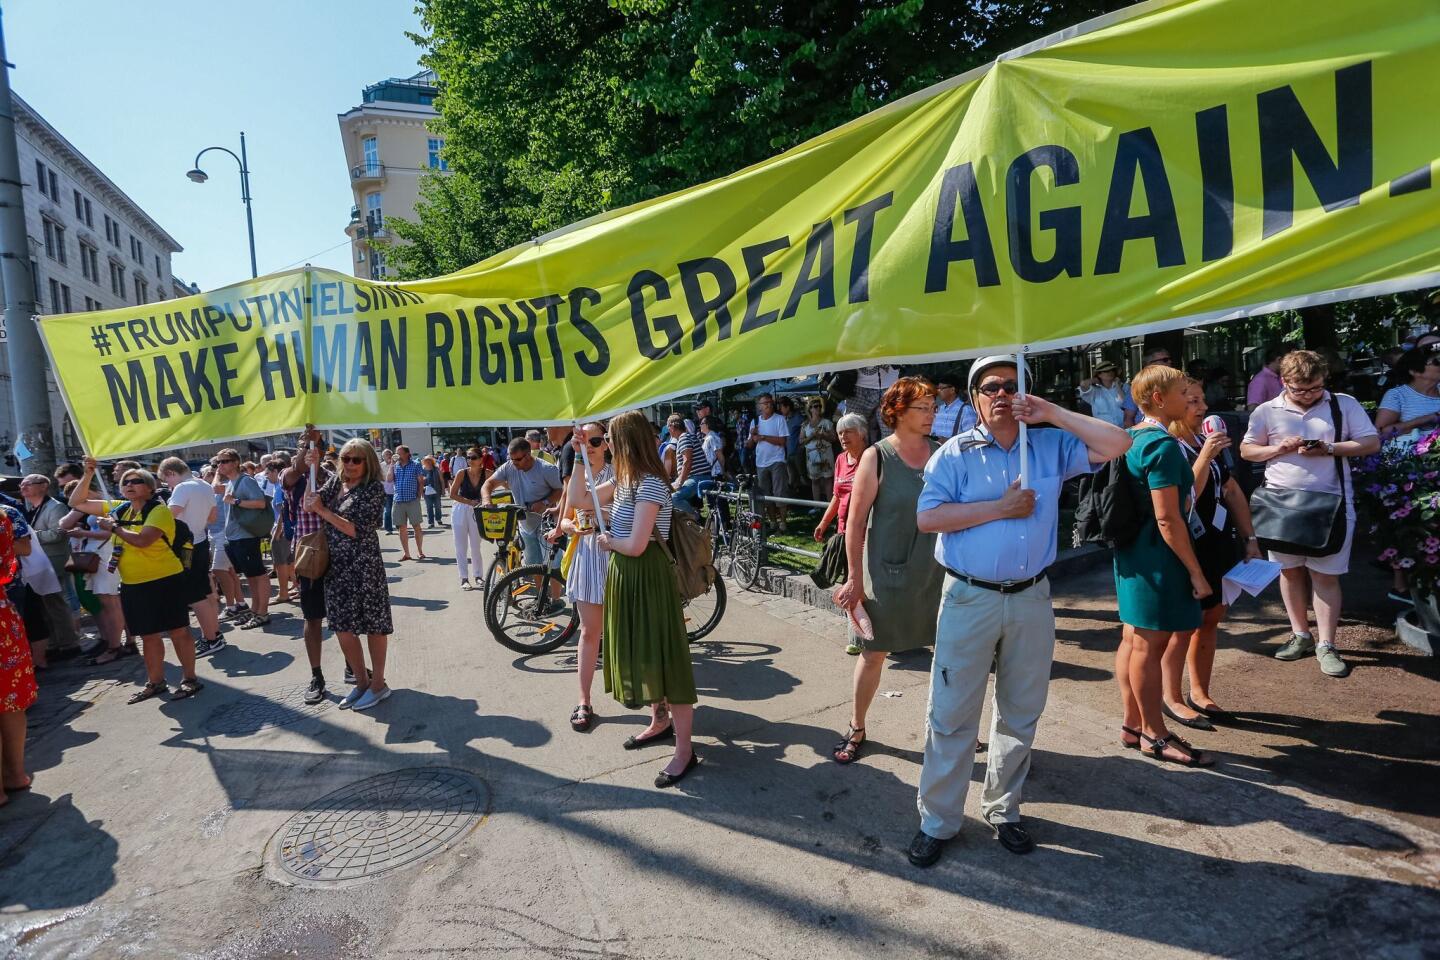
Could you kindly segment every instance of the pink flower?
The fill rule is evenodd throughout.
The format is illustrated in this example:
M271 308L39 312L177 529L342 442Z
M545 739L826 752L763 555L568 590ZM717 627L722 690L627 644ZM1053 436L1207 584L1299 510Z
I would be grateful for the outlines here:
M1424 548L1427 553L1435 553L1440 552L1440 538L1430 536L1424 542Z
M1430 565L1440 564L1440 554L1432 553L1425 556L1425 562Z
M1397 556L1399 551L1395 548L1391 547L1386 549L1380 553L1378 559L1381 561L1387 561Z

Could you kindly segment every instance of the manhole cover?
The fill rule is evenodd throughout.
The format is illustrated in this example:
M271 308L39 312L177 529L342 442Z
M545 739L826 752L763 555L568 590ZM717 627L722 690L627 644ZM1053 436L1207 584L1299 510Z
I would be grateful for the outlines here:
M477 825L489 806L485 786L462 771L439 767L420 767L391 772L370 778L333 792L294 816L278 833L278 864L288 876L304 881L324 883L361 880L437 854Z
M328 698L315 705L306 705L303 700L308 685L284 685L262 693L245 695L239 699L220 706L205 722L205 729L211 733L240 736L253 734L267 728L286 726L316 715L329 707L332 701Z

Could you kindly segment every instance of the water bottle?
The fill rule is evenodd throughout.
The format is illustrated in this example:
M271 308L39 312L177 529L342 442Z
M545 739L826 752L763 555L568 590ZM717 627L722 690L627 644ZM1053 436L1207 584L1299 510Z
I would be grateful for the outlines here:
M1204 418L1202 425L1202 432L1207 437L1214 434L1228 435L1228 429L1222 417L1213 414Z

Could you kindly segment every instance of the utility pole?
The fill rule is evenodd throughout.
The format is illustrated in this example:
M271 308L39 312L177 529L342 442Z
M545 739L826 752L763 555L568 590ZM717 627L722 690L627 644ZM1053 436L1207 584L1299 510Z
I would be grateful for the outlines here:
M15 129L14 112L9 80L10 65L5 54L3 27L0 23L0 273L4 290L4 320L7 337L5 356L10 378L14 437L28 448L34 457L19 465L19 472L50 473L54 466L55 452L51 422L46 359L36 319L38 308L35 298L36 280L32 274Z

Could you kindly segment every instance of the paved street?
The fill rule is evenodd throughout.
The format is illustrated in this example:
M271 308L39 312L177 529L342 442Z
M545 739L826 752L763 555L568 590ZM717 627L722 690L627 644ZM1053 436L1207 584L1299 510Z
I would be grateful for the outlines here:
M859 765L841 769L827 755L847 717L850 667L837 620L784 599L734 594L723 625L697 652L699 770L671 792L652 788L666 748L627 754L619 745L645 722L598 693L599 724L587 735L569 731L575 648L525 660L497 645L482 628L479 595L458 592L448 531L426 541L436 561L402 565L386 537L397 625L389 673L395 696L367 715L299 704L308 671L290 608L267 635L231 633L236 645L201 666L207 689L193 702L124 704L141 671L134 658L109 670L62 666L47 676L31 721L35 789L0 812L0 956L27 957L592 957L678 958L1309 957L1419 958L1434 955L1440 913L1434 663L1389 645L1356 656L1357 673L1342 684L1322 678L1313 663L1282 664L1262 655L1280 628L1273 609L1246 608L1217 665L1216 696L1246 715L1241 727L1193 738L1222 756L1212 772L1164 767L1117 748L1110 666L1115 633L1106 566L1056 586L1062 639L1024 810L1042 848L1026 859L1010 856L973 820L936 869L917 871L902 856L914 829L928 658L907 656L888 668L870 721L871 747ZM321 864L317 829L348 816L353 838L388 838L328 870L360 872L433 842L441 852L366 880L305 880L281 865ZM395 771L295 822L288 822L329 793ZM407 812L386 800L398 790L429 798ZM343 666L332 640L325 665L335 691Z

